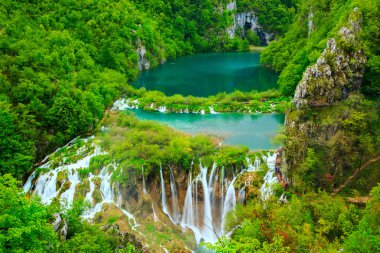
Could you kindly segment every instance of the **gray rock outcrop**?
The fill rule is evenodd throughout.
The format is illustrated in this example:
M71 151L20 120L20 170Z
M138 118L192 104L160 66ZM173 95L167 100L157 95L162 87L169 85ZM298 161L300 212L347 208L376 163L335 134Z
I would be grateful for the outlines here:
M67 235L68 230L68 226L66 220L64 219L62 219L61 215L58 213L54 213L53 215L55 219L52 223L54 231L58 234L61 240L65 240Z
M148 70L150 67L150 63L147 57L146 56L147 51L145 47L142 43L140 39L138 39L137 43L138 47L136 50L136 51L138 55L138 67L140 71L144 70Z
M333 38L329 39L325 50L315 64L307 68L300 83L297 86L294 98L294 103L298 109L309 106L319 107L329 105L347 98L350 92L358 90L361 85L363 77L366 60L363 50L358 48L358 34L360 30L361 19L356 8L350 17L350 21L349 25L342 28L339 32L338 41Z

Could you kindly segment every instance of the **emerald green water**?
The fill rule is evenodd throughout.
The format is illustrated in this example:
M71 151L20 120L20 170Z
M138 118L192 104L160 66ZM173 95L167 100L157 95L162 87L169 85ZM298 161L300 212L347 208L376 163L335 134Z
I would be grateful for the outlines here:
M277 87L276 83L278 78L276 73L260 65L260 54L256 52L235 52L231 53L215 53L199 54L181 57L167 62L155 68L141 73L138 78L133 84L136 87L144 87L148 90L158 90L163 92L167 95L177 94L199 96L207 96L216 94L219 92L225 92L229 93L235 90L248 91L254 90L263 91L268 89Z
M271 144L271 139L275 134L280 126L284 124L285 115L281 114L241 114L237 113L215 114L208 114L204 115L198 114L184 114L168 113L148 112L141 110L133 110L137 117L142 120L154 120L168 125L176 129L192 134L202 133L217 136L223 138L223 143L234 145L244 145L252 149L267 149L276 148L276 145Z

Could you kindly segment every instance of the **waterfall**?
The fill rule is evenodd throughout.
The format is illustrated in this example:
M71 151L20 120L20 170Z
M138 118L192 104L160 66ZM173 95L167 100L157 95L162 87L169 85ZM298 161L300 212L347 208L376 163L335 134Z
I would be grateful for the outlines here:
M183 213L182 217L181 224L182 227L187 226L193 226L195 225L194 220L194 215L193 202L192 191L193 191L192 187L193 183L192 185L191 173L190 176L188 186L186 193L185 201L183 209Z
M240 175L247 171L256 171L260 169L262 159L256 157L254 161L246 158L248 167L237 171L228 171L224 167L218 168L215 162L209 167L199 165L199 171L197 175L190 172L186 187L186 193L184 201L179 203L179 191L173 168L169 166L168 176L170 181L170 199L167 199L164 176L162 165L160 168L161 190L161 199L162 209L173 224L179 224L183 229L187 228L193 231L195 238L198 243L202 241L211 242L216 242L218 237L222 235L227 213L234 209L237 202L244 203L246 193L245 186L236 192L234 185ZM101 168L98 176L90 172L85 179L89 182L81 184L80 169L89 168L91 158L98 155L105 154L94 142L77 150L77 155L82 158L69 164L62 164L70 159L63 159L59 167L53 167L52 162L47 159L46 163L40 167L40 174L37 170L31 174L24 185L24 191L39 195L43 203L50 204L54 198L60 198L60 201L71 205L76 197L78 186L85 187L85 198L92 206L82 216L86 219L93 219L97 213L101 212L106 203L111 203L118 208L128 217L128 221L131 228L139 233L136 229L138 225L133 215L128 208L127 196L122 196L123 188L111 179L118 166L116 163L107 164ZM264 182L260 189L262 199L266 201L273 192L272 188L274 183L278 182L274 172L276 155L271 155L265 161L269 168L264 178ZM144 167L142 167L142 191L148 195ZM156 211L157 203L152 203L153 221L159 222ZM100 199L95 202L94 193L100 193ZM286 196L282 195L279 201L286 202ZM193 172L193 161L189 170ZM91 148L90 152L86 153L86 148ZM93 147L95 151L91 154Z
M173 224L175 224L177 223L172 217L168 209L167 204L165 188L165 184L162 171L162 166L160 166L160 170L161 184L161 195L162 207L163 211L169 218Z
M120 209L128 218L128 220L129 224L133 230L136 230L136 226L137 228L139 225L133 215L129 212L123 208L122 207L122 197L120 191L120 187L117 187L117 196L118 196L117 200L117 204L116 204ZM131 222L132 220L132 224Z
M144 172L144 168L142 165L142 169L143 183L143 190L144 194L148 195L146 188L146 185Z
M93 200L92 196L95 189L95 185L93 181L94 175L91 173L90 173L88 178L90 186L90 191L86 194L85 199L86 200L90 202L92 205Z
M209 106L210 114L217 114L217 111L216 113L214 109L213 106Z
M167 111L167 110L166 106L159 106L158 111L162 113L166 113Z
M269 198L273 193L273 191L272 186L276 183L278 183L278 180L275 174L275 163L276 155L273 155L267 158L267 164L269 168L269 169L264 177L264 182L260 189L262 199L265 200L269 199Z
M180 214L178 202L178 197L175 180L173 172L171 167L169 164L170 172L170 181L172 206L172 213L175 223L179 223L180 219Z
M78 171L73 169L67 171L68 173L68 178L69 182L71 182L69 189L62 193L60 199L62 204L67 204L69 205L73 203L76 187L81 181L80 182L79 176L77 172Z
M234 183L236 179L236 177L234 177L229 186L226 193L224 204L222 219L222 224L221 228L223 232L224 230L225 218L227 214L228 213L232 210L233 210L236 204L236 195L234 185Z
M203 234L204 238L211 242L216 241L216 237L213 231L213 228L211 206L209 191L209 189L207 181L207 167L202 167L202 165L200 165L201 176L200 179L202 184L203 190L204 214L203 221L204 225L203 230Z
M153 203L152 203L153 217L154 222L158 222L159 220L156 214L155 209Z
M221 184L221 191L220 189L221 194L220 211L220 217L223 217L224 207L224 188L225 180L225 176L224 165L221 170L221 178L220 176ZM221 224L220 229L222 229L222 225Z
M23 187L24 192L26 193L31 190L32 186L32 181L35 177L35 170L28 178L26 182Z
M163 212L169 216L170 218L170 215L168 211L166 197L164 181L163 176L162 169L162 165L160 168L161 187L161 194L162 206Z
M245 186L241 188L238 194L238 199L241 204L244 204L245 200Z
M41 199L42 203L46 204L50 204L54 197L55 198L58 194L58 192L56 188L56 185L58 170L54 170L50 172L40 175L36 183L35 189L35 193L41 197Z
M129 99L122 98L114 102L113 107L110 109L114 111L117 110L135 109L138 109L139 102L138 100L134 100L132 101Z
M107 168L105 166L101 171L99 175L99 179L100 177L102 181L101 182L100 189L102 194L103 202L108 203L113 202L113 192L110 181L112 174L107 172Z

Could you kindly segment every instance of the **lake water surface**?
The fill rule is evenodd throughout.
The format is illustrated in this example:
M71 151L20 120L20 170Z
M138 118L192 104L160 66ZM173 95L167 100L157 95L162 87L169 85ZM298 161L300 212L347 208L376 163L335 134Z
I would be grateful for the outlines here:
M141 110L134 110L134 112L139 119L144 120L154 120L166 124L171 127L191 134L197 134L197 133L213 135L223 138L223 143L234 145L244 145L252 149L270 149L278 147L271 143L271 139L276 133L280 126L284 124L285 114L246 114L236 113L214 114L208 114L204 115L198 114L186 114L168 113L148 112Z
M260 65L260 54L257 52L235 52L231 53L217 53L197 54L188 56L180 57L174 60L169 60L165 63L157 67L147 71L142 72L133 84L136 87L144 87L148 90L158 90L163 92L167 95L177 94L199 96L207 96L216 94L219 92L225 92L229 93L235 90L248 91L254 90L263 91L268 89L277 87L276 83L278 78L277 74L271 70Z
M260 65L260 54L256 52L236 52L232 53L217 53L199 54L177 58L150 70L142 72L133 85L137 87L144 87L149 90L159 90L168 95L178 94L200 96L207 96L216 94L220 92L231 92L235 90L248 91L255 90L262 91L272 88L276 88L277 74L270 70ZM241 114L237 113L215 114L209 114L205 115L149 112L141 110L133 110L140 120L154 120L168 125L178 130L192 134L201 133L221 137L226 144L247 146L251 149L269 149L277 147L270 142L280 126L284 124L284 114Z

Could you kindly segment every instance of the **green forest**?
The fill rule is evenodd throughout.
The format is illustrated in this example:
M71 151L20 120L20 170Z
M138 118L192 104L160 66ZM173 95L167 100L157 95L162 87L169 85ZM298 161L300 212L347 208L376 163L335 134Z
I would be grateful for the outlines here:
M62 0L18 1L2 0L0 7L0 252L215 252L380 252L380 0L375 0L166 0L92 0L80 1ZM163 92L132 86L140 73L183 57L205 53L247 53L259 49L261 65L279 74L276 89L224 92L206 97L167 95ZM184 112L208 114L285 114L285 121L272 140L275 148L270 150L252 149L242 145L233 146L224 143L222 138L213 133L188 134L156 122L141 120L131 112L115 111L112 106L119 98L127 98L129 103L148 113L159 113L157 108L165 107L165 113L178 115ZM210 210L221 214L213 220L222 223L215 228L213 221L207 221L206 210L198 211L197 200L206 201L206 189L210 189ZM192 219L185 220L186 206L182 204L190 193L197 195L187 205L206 217L198 224ZM228 213L227 208L228 185L232 187L234 205ZM199 225L202 237L199 242L189 222ZM110 181L111 201L106 201L105 179ZM99 203L100 208L92 219L84 219ZM55 192L39 191L37 187L48 187L50 183ZM269 186L267 175L277 181ZM183 213L176 218L176 204ZM270 189L270 197L262 197L266 189ZM136 217L139 225L130 225ZM273 155L273 169L268 161ZM63 196L69 204L62 204ZM240 189L245 189L241 200ZM265 46L268 35L271 41Z

